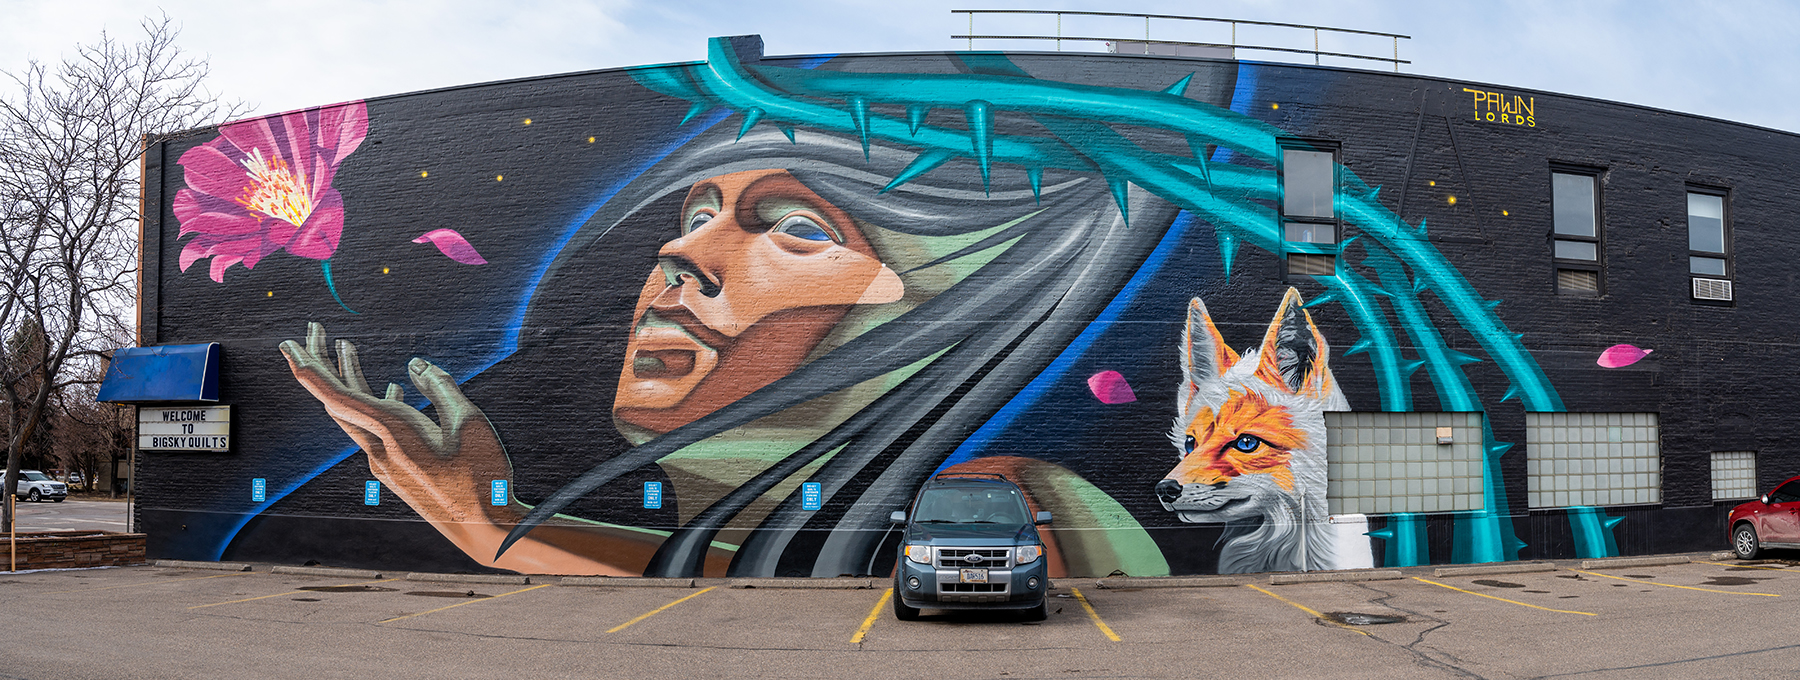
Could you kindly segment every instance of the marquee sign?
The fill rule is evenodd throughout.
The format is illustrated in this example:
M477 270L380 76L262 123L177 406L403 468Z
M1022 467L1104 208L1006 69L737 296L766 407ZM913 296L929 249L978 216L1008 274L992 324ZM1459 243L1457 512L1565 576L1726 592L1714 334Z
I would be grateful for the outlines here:
M142 450L229 451L230 406L207 407L140 407L138 411L138 447Z

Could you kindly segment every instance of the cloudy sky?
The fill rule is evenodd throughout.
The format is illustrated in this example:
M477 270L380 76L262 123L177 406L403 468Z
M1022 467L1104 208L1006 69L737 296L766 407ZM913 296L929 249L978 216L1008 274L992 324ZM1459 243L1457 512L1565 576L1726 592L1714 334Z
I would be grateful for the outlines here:
M1505 2L1302 0L1214 0L1206 3L1142 0L1125 3L1052 0L835 0L399 0L315 0L281 3L246 0L0 0L0 71L17 71L29 59L54 60L104 32L135 40L142 17L164 11L184 29L178 45L210 60L216 91L251 102L259 113L461 84L612 67L700 59L708 36L761 33L771 54L950 50L967 46L947 36L968 32L968 18L950 9L1015 8L1119 11L1210 16L1342 27L1410 35L1399 46L1405 72L1622 101L1800 132L1800 47L1791 30L1800 23L1800 4L1773 0L1693 1L1512 0ZM982 17L976 33L1055 33L1054 19ZM1143 22L1069 19L1065 34L1141 36ZM1201 41L1228 39L1228 32L1159 21L1151 23L1152 37ZM1309 48L1311 35L1245 32L1240 41ZM1391 41L1327 41L1327 51L1392 52ZM1049 47L987 42L977 48L1042 49ZM1268 52L1245 58L1290 59Z

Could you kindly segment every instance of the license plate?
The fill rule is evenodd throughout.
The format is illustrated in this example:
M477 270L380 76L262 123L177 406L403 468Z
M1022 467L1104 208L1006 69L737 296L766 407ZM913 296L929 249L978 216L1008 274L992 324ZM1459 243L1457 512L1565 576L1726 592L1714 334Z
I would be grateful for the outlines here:
M988 583L988 569L960 569L960 580L964 583Z

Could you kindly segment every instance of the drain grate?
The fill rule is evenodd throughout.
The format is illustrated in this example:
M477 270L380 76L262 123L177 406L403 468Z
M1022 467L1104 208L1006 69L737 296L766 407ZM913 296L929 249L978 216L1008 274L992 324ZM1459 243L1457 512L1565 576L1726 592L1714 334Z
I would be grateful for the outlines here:
M1406 622L1406 617L1398 616L1350 612L1327 612L1324 616L1328 619L1339 623L1358 626L1388 624Z
M361 585L342 585L338 586L317 586L301 587L297 590L315 592L343 593L360 592L391 592L396 589Z
M456 598L488 598L493 596L484 594L480 594L473 591L415 591L404 593L407 595L433 597Z

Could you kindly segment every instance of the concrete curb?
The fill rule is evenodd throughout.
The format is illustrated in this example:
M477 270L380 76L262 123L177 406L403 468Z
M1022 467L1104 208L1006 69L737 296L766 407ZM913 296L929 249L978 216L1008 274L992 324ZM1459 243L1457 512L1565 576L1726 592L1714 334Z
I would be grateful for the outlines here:
M531 584L530 577L523 575L489 574L455 574L421 573L408 573L404 578L409 581L440 582L473 583L514 585L527 585Z
M726 581L728 587L737 589L873 589L873 581L868 579L812 578L739 578Z
M1537 563L1514 563L1461 567L1436 568L1433 573L1434 577L1470 576L1544 572L1553 571L1559 569L1552 563L1541 562Z
M562 577L559 584L565 586L605 587L643 587L694 588L694 578L658 578L591 576Z
M1246 582L1242 578L1223 576L1213 576L1209 577L1116 577L1099 579L1095 584L1098 589L1218 587L1234 587Z
M1724 551L1722 552L1714 552L1709 555L1708 559L1716 561L1718 560L1737 559L1736 553L1732 551Z
M1655 556L1651 557L1637 557L1585 560L1580 563L1581 568L1586 569L1629 568L1634 567L1661 566L1690 563L1692 558L1684 556Z
M377 571L341 568L279 566L275 566L270 571L277 574L369 579L383 579L383 574Z
M1282 585L1323 582L1343 582L1389 580L1397 580L1405 577L1399 570L1375 570L1373 571L1344 571L1278 574L1271 575L1268 582L1272 585Z
M253 571L252 565L245 563L208 562L198 561L175 560L157 560L152 565L161 568L196 569L205 570L214 570L236 572L246 572Z

